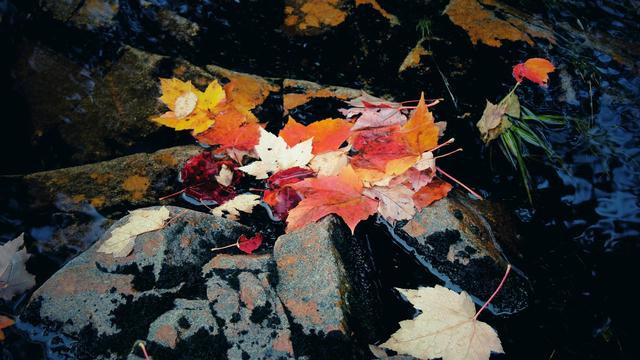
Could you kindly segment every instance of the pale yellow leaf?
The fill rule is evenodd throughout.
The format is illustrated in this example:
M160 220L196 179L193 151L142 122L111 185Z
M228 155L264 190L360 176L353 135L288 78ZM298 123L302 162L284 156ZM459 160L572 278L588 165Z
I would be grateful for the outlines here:
M248 213L252 213L253 209L260 201L260 196L258 195L248 193L246 194L241 194L221 205L211 210L211 213L218 216L225 217L232 220L238 220L240 212Z
M491 352L504 353L497 332L487 324L474 319L476 311L475 306L470 296L465 292L457 293L438 285L434 287L424 287L417 290L398 289L412 304L416 308L423 312L414 319L401 321L399 330L380 346L422 359L429 359L442 358L442 360L488 360Z
M233 178L233 171L229 169L227 165L222 165L218 175L214 176L216 180L220 185L227 186L231 185Z
M126 223L112 230L109 238L103 242L97 251L101 253L111 254L115 257L125 257L129 255L133 249L135 244L135 240L138 235L163 228L165 222L170 216L170 211L164 206L158 209L139 209L130 212L128 220Z
M362 193L368 197L379 200L378 211L385 219L392 223L399 220L408 220L412 218L416 212L412 196L415 193L403 185L397 185L392 187L375 187L364 189Z
M347 154L350 148L349 147L338 150L327 152L314 157L309 164L309 167L316 172L318 176L335 176L339 174L342 169L348 164L348 158Z
M198 99L198 96L192 92L188 92L176 98L175 107L175 111L174 111L176 118L183 118L191 114L195 110Z

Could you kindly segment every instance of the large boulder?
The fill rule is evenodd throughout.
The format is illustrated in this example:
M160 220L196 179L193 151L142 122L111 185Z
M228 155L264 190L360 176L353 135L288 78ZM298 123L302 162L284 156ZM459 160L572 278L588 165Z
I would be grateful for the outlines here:
M497 237L515 236L514 232L496 232L487 219L492 217L485 206L484 210L467 197L455 192L419 212L412 219L395 231L397 241L410 252L435 275L444 281L447 287L458 291L463 290L469 293L477 304L483 304L491 295L500 282L510 261L502 250ZM528 306L531 286L526 277L519 270L513 269L502 290L493 300L488 309L496 314L512 314L520 311Z

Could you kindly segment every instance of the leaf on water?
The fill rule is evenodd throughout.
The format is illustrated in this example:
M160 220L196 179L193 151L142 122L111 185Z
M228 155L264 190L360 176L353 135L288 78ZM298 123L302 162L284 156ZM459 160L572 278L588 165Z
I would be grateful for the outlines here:
M290 146L294 146L308 139L312 139L313 154L320 154L331 151L337 150L340 146L350 135L350 131L352 124L342 119L327 119L315 122L305 126L297 122L290 116L288 121L284 128L279 132L279 136Z
M211 152L203 152L190 158L185 164L180 174L180 178L185 188L184 193L188 196L200 202L211 201L215 202L220 205L236 196L236 192L233 186L241 180L243 173L237 170L237 166L232 160L216 160ZM223 167L231 172L231 177L221 174ZM227 185L219 182L218 179L230 183Z
M303 199L296 207L289 211L286 231L289 232L314 222L330 214L335 214L341 217L353 232L357 224L376 212L378 202L362 195L363 186L361 181L351 167L347 165L338 175L318 178L309 178L290 186L301 194Z
M237 243L237 247L242 251L248 254L252 254L256 250L259 248L263 241L263 237L261 233L257 233L252 237L248 237L244 234L239 236Z
M530 58L523 63L517 64L513 69L512 73L514 77L518 82L522 82L525 78L541 86L547 86L548 74L554 71L555 67L549 60L541 58Z
M3 331L2 330L8 327L13 325L15 322L14 320L6 316L2 315L0 315L0 342L5 340L5 335Z
M434 202L443 198L447 195L452 188L451 184L436 177L434 177L433 180L418 190L413 196L414 203L417 209L422 209L430 205Z
M518 98L515 93L511 93L500 102L499 104L495 105L488 101L481 118L476 124L476 126L480 132L482 140L487 144L498 137L511 126L511 122L508 117L520 118L520 104Z
M130 212L127 222L112 230L109 238L104 241L96 252L111 254L115 257L125 257L129 255L134 247L136 237L141 234L157 230L163 228L166 220L170 218L170 211L164 206L157 209L139 209Z
M438 285L434 287L424 287L417 290L398 289L411 303L415 307L423 312L414 319L400 322L400 329L396 332L381 346L403 354L407 354L421 359L464 360L472 359L477 360L489 359L491 352L504 353L500 340L496 331L486 323L474 319L476 311L472 298L465 292L457 293Z
M285 170L294 167L301 167L306 166L313 157L312 150L312 139L304 141L290 148L283 138L274 135L264 129L260 129L261 135L259 144L255 146L255 150L260 159L238 169L254 176L258 179L264 179L268 177L268 173L274 173L281 170Z
M399 220L408 220L412 218L416 212L413 199L413 191L402 185L398 185L390 187L375 187L364 189L363 194L373 199L379 200L378 212L388 221L392 224Z
M9 301L16 295L21 293L31 288L35 285L35 276L29 273L26 268L26 262L30 256L24 246L24 233L19 236L1 246L0 247L0 298Z
M424 48L422 44L424 40L422 39L417 42L417 43L413 49L409 52L398 69L398 73L401 73L408 69L418 67L421 61L421 57L431 55L432 53Z
M160 78L161 84L162 95L159 99L171 110L161 115L151 119L160 124L179 130L193 130L194 135L203 132L209 128L215 121L212 113L218 105L222 103L225 99L225 94L223 89L217 81L212 81L204 92L197 89L189 80L187 83L175 78L169 79Z
M238 220L241 212L248 213L248 214L252 213L253 209L260 201L260 196L258 195L248 193L246 194L241 194L221 205L211 210L211 213L218 216L225 217L231 220Z
M349 160L347 155L351 147L345 147L345 148L321 154L314 157L309 164L309 167L316 172L319 177L326 176L336 176L347 165Z
M284 221L288 216L289 210L297 205L302 199L298 192L287 185L299 182L306 178L312 177L316 175L313 170L298 167L294 167L274 174L267 179L266 182L269 189L265 190L263 194L263 201L270 206L273 216Z

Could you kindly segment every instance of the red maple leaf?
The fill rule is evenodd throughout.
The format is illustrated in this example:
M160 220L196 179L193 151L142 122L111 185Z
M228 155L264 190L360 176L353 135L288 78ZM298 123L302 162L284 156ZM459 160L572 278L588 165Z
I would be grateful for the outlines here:
M279 132L279 136L283 138L287 143L291 147L310 138L313 138L313 154L320 154L325 152L337 150L340 146L350 135L351 123L342 119L327 119L312 123L306 126L296 122L293 118L289 117L288 121L284 128Z
M297 205L302 199L298 192L292 188L287 186L301 181L306 178L312 177L316 174L311 170L298 167L283 170L276 173L269 177L266 181L268 188L263 194L263 201L269 205L274 216L283 221L287 218L289 210Z
M230 160L216 160L211 152L204 152L194 156L187 161L180 174L180 179L185 187L183 191L186 195L191 197L199 201L214 201L220 205L236 196L234 185L238 183L243 175L237 168L236 163ZM233 177L229 186L221 185L215 178L219 174L224 165L233 172Z
M445 197L452 188L452 185L436 177L434 177L432 181L428 184L424 186L413 195L414 203L417 209L422 209L432 204L432 203Z
M250 238L243 234L238 238L237 245L238 249L250 255L254 251L259 248L263 241L263 237L261 233L257 233L252 237Z
M542 86L546 85L548 80L548 73L555 71L555 66L548 60L541 58L531 58L522 63L516 65L513 69L512 73L514 77L520 84L525 78Z
M341 217L353 232L357 224L376 212L379 202L362 195L363 185L351 166L347 166L336 176L330 176L318 178L309 178L289 186L296 190L304 198L297 206L289 211L287 222L287 232L297 229L314 222L330 214L335 214Z

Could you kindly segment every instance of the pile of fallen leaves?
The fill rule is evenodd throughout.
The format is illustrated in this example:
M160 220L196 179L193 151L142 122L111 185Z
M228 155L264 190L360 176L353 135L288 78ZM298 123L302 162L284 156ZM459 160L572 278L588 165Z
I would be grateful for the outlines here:
M232 93L213 80L203 93L190 83L174 79L161 79L162 100L171 110L152 120L177 130L192 129L197 140L214 148L190 159L180 173L185 195L207 205L216 204L211 213L237 219L241 212L248 213L261 202L268 206L274 218L285 221L287 233L332 214L341 217L353 232L358 223L377 213L391 223L412 218L416 212L446 195L452 186L436 177L434 150L438 148L438 140L446 126L444 122L436 123L428 107L436 103L426 104L423 95L414 107L392 102L365 94L348 102L341 111L345 118L331 118L304 125L291 118L277 135L266 131L263 124L247 109L237 104ZM263 182L260 191L240 193L236 186L246 175Z

